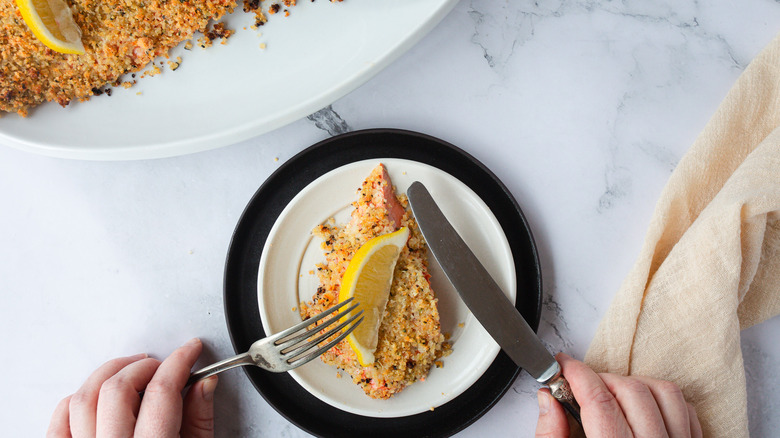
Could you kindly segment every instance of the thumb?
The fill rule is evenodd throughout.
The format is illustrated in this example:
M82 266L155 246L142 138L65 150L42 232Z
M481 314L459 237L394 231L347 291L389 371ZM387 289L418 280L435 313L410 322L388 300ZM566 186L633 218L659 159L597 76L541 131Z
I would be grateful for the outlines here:
M218 380L216 375L207 378L194 384L186 395L184 400L182 424L180 437L188 438L192 437L199 438L214 438L214 411L213 407L214 393Z
M564 409L552 396L547 388L537 391L537 395L539 406L539 417L535 434L535 438L565 438L569 437L569 426Z

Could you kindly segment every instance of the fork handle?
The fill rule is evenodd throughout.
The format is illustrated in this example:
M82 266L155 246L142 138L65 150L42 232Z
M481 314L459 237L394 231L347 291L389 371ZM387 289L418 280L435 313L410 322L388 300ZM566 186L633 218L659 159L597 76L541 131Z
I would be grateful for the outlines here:
M252 359L250 353L244 353L239 355L220 361L193 372L190 376L185 387L193 384L198 381L227 370L241 366L255 365L255 363Z

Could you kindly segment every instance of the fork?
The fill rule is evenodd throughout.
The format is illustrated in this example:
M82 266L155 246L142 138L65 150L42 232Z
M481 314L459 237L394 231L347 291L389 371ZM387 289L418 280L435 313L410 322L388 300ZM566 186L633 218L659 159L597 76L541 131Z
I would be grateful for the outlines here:
M291 370L305 364L319 356L345 338L363 321L362 310L324 333L318 333L334 324L357 308L359 304L355 303L342 312L336 313L339 309L343 309L353 299L351 298L327 310L279 333L259 340L252 344L247 352L215 363L192 373L189 378L187 386L213 375L240 366L254 365L272 372L283 372ZM349 327L337 337L321 347L319 345L346 327ZM322 324L310 327L330 315L334 316Z

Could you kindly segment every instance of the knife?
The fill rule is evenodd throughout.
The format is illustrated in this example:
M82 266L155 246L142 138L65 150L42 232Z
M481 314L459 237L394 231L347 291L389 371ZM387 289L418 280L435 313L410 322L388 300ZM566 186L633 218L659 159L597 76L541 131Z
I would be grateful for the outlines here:
M407 197L418 226L433 255L471 312L514 362L541 383L549 387L554 398L559 401L577 422L581 424L579 408L567 381L562 375L560 366L491 276L451 225L422 183L414 181L407 191Z

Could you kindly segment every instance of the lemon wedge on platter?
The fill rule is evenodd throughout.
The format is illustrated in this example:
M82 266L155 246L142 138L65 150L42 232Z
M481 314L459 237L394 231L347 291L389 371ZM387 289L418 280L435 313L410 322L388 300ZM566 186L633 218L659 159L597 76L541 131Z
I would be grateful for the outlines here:
M361 305L353 312L364 311L364 321L346 338L350 346L355 353L360 364L366 366L373 363L378 341L378 332L386 305L388 300L396 262L409 237L409 230L406 226L397 231L376 237L363 244L355 254L344 273L339 294L339 303L351 297Z
M81 38L81 32L74 20L69 5L63 0L15 0L25 22L37 39L54 51L67 54L84 54L85 50Z

